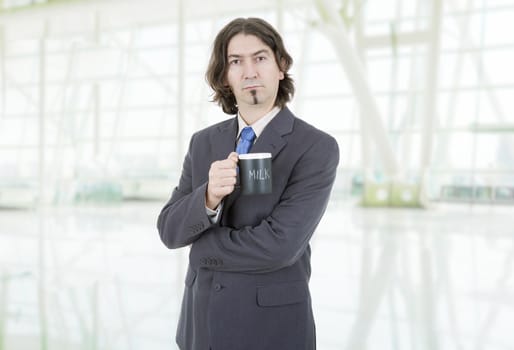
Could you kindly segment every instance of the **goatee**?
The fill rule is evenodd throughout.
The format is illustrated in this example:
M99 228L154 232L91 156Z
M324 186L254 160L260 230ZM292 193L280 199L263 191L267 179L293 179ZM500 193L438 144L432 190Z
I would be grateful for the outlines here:
M253 98L253 102L254 104L258 104L257 94L256 90L251 90L250 92Z

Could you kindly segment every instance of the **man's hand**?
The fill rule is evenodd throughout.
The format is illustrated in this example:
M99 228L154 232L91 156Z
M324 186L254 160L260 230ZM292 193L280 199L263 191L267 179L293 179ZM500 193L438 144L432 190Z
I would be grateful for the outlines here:
M213 162L211 165L209 172L209 178L206 195L206 206L210 209L215 210L221 202L223 198L233 192L235 184L236 184L238 155L235 151L228 155L227 159Z

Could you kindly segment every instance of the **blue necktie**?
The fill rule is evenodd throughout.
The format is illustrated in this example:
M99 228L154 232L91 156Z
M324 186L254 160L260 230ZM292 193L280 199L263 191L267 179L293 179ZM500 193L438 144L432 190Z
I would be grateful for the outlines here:
M236 151L239 154L247 154L250 149L256 136L252 128L250 127L244 127L241 132L239 143L237 144Z

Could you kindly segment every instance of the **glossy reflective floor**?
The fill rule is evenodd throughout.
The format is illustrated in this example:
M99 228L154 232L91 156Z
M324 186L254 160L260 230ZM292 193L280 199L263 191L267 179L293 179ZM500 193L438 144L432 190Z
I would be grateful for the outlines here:
M450 349L514 349L514 217L513 207L454 205L437 205L427 210L391 209L363 209L349 203L332 203L313 240L313 276L311 282L320 350L393 349L419 350ZM183 273L187 259L187 250L169 251L160 242L154 223L162 203L143 203L99 207L54 208L35 211L0 211L0 350L104 350L176 349L173 340L183 285Z

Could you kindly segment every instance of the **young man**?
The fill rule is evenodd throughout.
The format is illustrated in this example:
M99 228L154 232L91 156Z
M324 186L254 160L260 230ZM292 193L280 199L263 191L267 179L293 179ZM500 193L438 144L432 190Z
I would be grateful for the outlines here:
M181 350L311 350L316 348L315 330L308 284L311 271L309 241L325 210L334 181L339 158L338 146L334 138L295 117L286 105L294 93L293 81L288 74L292 59L285 49L280 35L265 21L255 18L238 18L226 25L216 36L206 77L214 92L214 101L218 102L225 113L238 115L192 135L179 183L158 217L158 229L163 243L169 248L178 248L190 245L189 265L185 280L185 288L176 340ZM236 185L238 156L236 144L251 144L251 153L268 152L272 154L272 194L242 195ZM240 132L249 125L251 137L247 138L248 130Z

